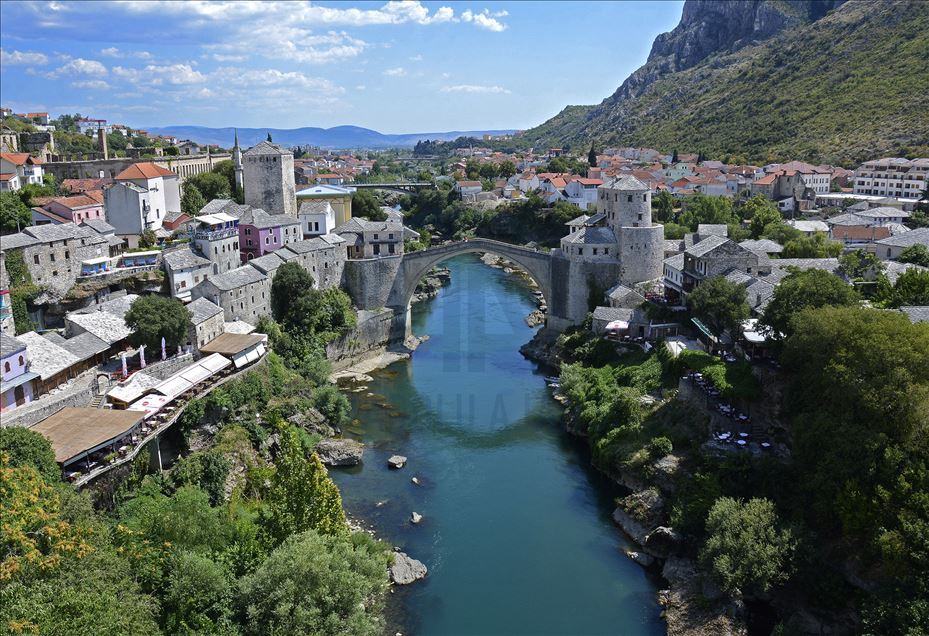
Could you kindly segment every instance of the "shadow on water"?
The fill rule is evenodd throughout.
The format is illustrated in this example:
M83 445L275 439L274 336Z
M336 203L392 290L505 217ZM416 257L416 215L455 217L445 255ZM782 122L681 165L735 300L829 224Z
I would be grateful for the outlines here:
M622 553L628 545L610 519L618 487L591 468L587 444L564 433L560 407L552 400L538 371L518 353L518 347L533 336L523 319L535 306L531 292L516 278L480 264L474 255L447 260L453 280L433 301L413 307L414 332L431 335L411 359L372 374L369 393L349 394L357 424L349 429L367 445L361 466L331 471L350 513L376 528L378 535L427 564L430 576L409 587L395 588L388 601L389 633L418 634L660 634L665 631L655 599L655 583ZM410 458L404 470L390 470L385 460L395 452ZM424 515L418 526L409 521L412 510Z

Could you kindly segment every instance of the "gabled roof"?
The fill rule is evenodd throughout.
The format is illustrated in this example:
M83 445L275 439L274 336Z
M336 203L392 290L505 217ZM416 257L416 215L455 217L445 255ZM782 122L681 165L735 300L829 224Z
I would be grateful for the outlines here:
M331 205L327 200L310 200L301 202L299 209L299 214L328 214L333 212Z
M191 324L197 325L214 316L223 313L223 309L207 299L201 297L189 303L186 307L191 312Z
M19 351L26 349L26 344L13 337L0 333L0 357L7 357Z
M268 278L256 268L249 265L245 265L219 275L211 276L207 282L211 283L218 289L222 291L227 291L241 287L245 285L262 281Z
M43 164L43 161L34 157L27 153L0 153L0 158L13 164L18 166L27 164L28 163L39 165Z
M198 212L196 216L199 216L213 214L224 211L225 208L234 203L232 199L213 199L201 208Z
M626 191L648 191L648 186L632 175L625 175L616 178L606 184L606 187L617 190Z
M739 243L740 246L750 251L755 252L769 254L782 252L784 248L778 243L769 239L760 239L758 240L746 240Z
M685 250L686 254L691 256L698 257L702 256L717 248L722 245L731 241L724 236L712 235L702 240Z
M877 244L885 246L907 247L918 244L921 244L929 247L929 228L918 228L907 232L879 240Z
M563 238L563 242L571 244L603 244L610 245L616 242L615 236L610 228L585 226Z
M35 332L31 331L17 336L18 340L26 345L30 364L30 370L38 374L42 380L47 380L63 370L79 362L78 357Z
M296 218L283 214L278 214L272 215L259 208L251 208L239 217L241 225L250 225L260 229L265 229L284 226L285 225L297 225L300 223Z
M293 153L269 141L263 141L259 143L243 152L243 156L272 155L291 155Z
M354 190L347 188L333 185L323 184L318 184L296 192L297 199L303 198L307 198L320 197L318 198L351 196Z
M163 252L163 261L167 269L174 271L202 267L208 267L211 261L195 253L189 248L171 250Z
M115 233L115 228L102 219L89 219L82 222L80 226L85 226L102 235L107 235Z
M146 180L161 177L176 177L177 175L169 170L150 162L142 162L131 165L115 176L115 180Z
M251 266L266 274L276 270L279 267L285 262L278 254L281 250L276 250L248 261Z
M668 266L679 271L683 271L685 258L684 253L680 253L663 260L663 263Z

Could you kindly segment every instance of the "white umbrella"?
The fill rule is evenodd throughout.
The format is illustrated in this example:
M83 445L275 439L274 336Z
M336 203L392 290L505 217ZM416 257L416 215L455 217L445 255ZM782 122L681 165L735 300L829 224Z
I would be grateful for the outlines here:
M122 359L122 371L123 377L124 377L128 376L128 372L127 361L125 352L123 352L121 357Z
M162 361L166 361L166 342L164 337L162 337L161 342L161 357Z
M145 345L140 345L139 350L140 368L144 369L146 366L144 354Z

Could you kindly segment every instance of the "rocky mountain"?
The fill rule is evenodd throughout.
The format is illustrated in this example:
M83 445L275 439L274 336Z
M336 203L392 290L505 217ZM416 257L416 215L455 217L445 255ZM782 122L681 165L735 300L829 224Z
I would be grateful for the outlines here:
M531 145L586 145L590 143L651 146L666 150L701 150L714 156L731 155L757 161L790 157L847 164L879 154L924 154L929 151L929 1L910 0L686 0L678 27L656 38L646 63L625 80L615 93L596 106L570 106L549 121L524 133L522 142Z
M412 147L420 140L453 140L462 136L481 138L485 134L497 135L512 134L513 130L458 131L402 134L386 134L370 129L354 126L340 126L331 128L304 127L293 129L259 128L237 128L240 144L244 146L251 146L265 139L269 131L274 141L285 146L305 145L316 146L329 149L371 149ZM196 126L147 127L150 133L175 136L181 139L189 139L204 144L217 144L224 147L232 147L235 131L232 127L216 128Z

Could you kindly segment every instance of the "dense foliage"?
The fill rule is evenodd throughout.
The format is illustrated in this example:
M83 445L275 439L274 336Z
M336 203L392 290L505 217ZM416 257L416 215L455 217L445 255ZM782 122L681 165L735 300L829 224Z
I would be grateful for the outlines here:
M191 316L190 312L179 300L158 295L146 295L138 298L132 303L125 316L125 324L131 329L130 342L135 346L145 345L151 353L160 350L162 337L167 347L176 347L187 342Z
M793 317L805 309L829 306L847 306L857 304L859 300L858 294L842 280L830 272L814 269L793 271L775 288L774 295L764 311L761 322L769 331L772 338L778 340L792 334L794 328Z
M738 333L741 323L750 316L750 308L747 301L747 295L745 287L739 283L733 282L721 276L717 276L705 280L689 294L687 301L693 315L701 320L711 328L716 335L721 335L725 329L732 334Z
M319 290L314 288L314 281L310 273L294 261L280 266L272 284L271 295L272 314L285 330L294 336L318 345L322 345L346 334L357 325L357 315L347 293L335 287Z

